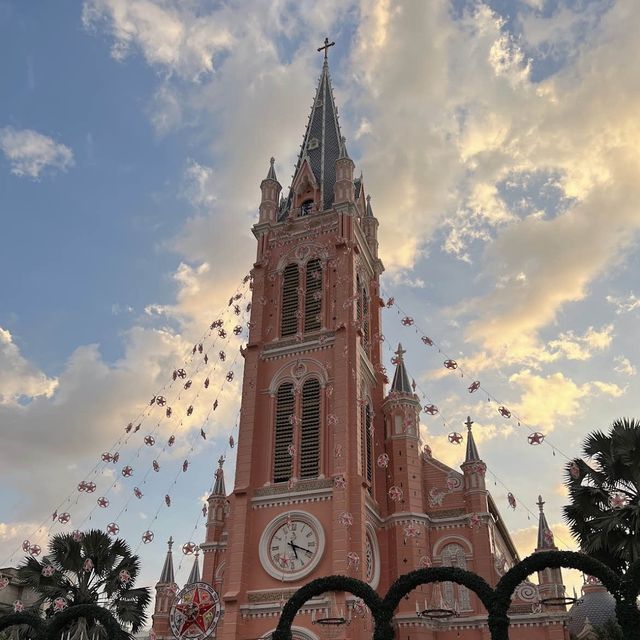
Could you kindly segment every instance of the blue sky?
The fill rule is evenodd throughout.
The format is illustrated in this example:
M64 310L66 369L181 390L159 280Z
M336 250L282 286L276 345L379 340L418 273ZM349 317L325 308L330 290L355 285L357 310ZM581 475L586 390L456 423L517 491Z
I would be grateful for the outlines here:
M0 498L0 556L15 562L23 538L44 541L48 528L38 527L67 495L74 524L83 521L96 497L74 494L74 487L189 353L250 268L255 245L250 232L270 155L286 190L322 61L315 50L327 33L338 43L331 51L331 72L344 134L380 221L380 249L387 269L383 286L446 353L460 361L468 374L464 380L443 370L441 355L399 324L395 309L383 312L388 345L403 341L410 373L442 414L423 418L424 436L438 457L455 466L463 452L446 443L446 434L472 414L480 450L499 483L492 490L523 553L531 551L536 495L543 492L558 541L572 543L561 522L563 457L549 446L529 447L526 428L498 416L496 405L465 391L471 376L560 450L575 456L585 433L623 415L638 415L638 239L640 88L627 60L637 59L635 3L549 0L396 4L390 1L264 2L219 4L197 0L90 0L56 3L0 2L0 273L0 418L5 446L0 456L7 491ZM202 539L202 528L192 533L219 454L227 451L227 487L232 486L233 454L226 445L237 416L239 390L235 382L223 385L220 408L208 422L206 443L197 433L211 406L199 395L191 419L160 425L158 441L178 432L178 447L165 451L160 474L148 478L143 501L130 508L131 482L117 480L109 510L92 515L91 522L101 527L127 507L118 524L134 544L158 511L153 527L159 539ZM127 446L140 480L157 452L132 438ZM141 549L147 581L155 581L165 548L157 542ZM515 512L506 508L507 490L522 500ZM161 506L166 492L174 493L171 512ZM113 467L97 471L106 489ZM136 439L156 428L151 416ZM218 368L215 388L229 368L226 363ZM179 472L184 458L191 462L187 475ZM241 343L235 337L225 349L230 353Z

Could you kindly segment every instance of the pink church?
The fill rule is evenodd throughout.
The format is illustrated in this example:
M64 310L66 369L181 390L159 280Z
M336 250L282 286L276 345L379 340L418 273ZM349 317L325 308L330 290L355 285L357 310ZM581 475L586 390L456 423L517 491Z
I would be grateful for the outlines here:
M357 178L340 131L326 56L289 193L282 198L273 160L262 184L259 218L253 227L258 252L252 270L253 284L250 331L246 348L235 482L232 493L227 495L221 459L209 505L201 578L197 558L189 582L200 580L213 586L221 597L222 615L214 636L221 640L254 640L267 638L277 625L282 605L298 588L313 579L338 573L361 579L383 594L399 575L424 566L454 566L478 572L492 586L519 557L485 481L485 466L474 441L471 419L466 424L466 454L458 470L443 464L419 438L421 404L414 391L399 346L390 387L381 359L381 299L379 279L384 267L378 255L378 224L362 177ZM488 640L485 610L474 593L453 583L444 583L417 588L396 612L397 637L413 640ZM510 638L525 640L567 640L564 607L540 607L539 599L565 594L560 570L546 570L538 575L538 584L521 583L512 605ZM338 630L338 638L369 639L372 633L371 618L349 593L328 593L308 601L294 621L293 632L296 640L317 640L324 635L318 618L342 615L351 622ZM174 578L170 548L156 590L153 630L159 640L173 637L169 624ZM538 550L556 549L540 502ZM416 613L429 608L444 608L456 614L445 620L426 619Z

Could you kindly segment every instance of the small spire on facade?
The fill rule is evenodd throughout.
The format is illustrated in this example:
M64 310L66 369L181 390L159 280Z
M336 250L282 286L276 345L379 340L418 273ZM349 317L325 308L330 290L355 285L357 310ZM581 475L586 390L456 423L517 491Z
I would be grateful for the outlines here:
M543 507L545 503L542 499L541 495L539 495L537 505L539 508L539 518L537 542L537 550L555 549L554 537L550 527L549 526L544 511Z
M200 581L199 558L199 548L195 553L194 563L192 567L191 571L187 580L187 584L192 584Z
M465 425L467 428L467 436L466 451L465 462L475 462L480 461L480 457L477 448L473 435L472 428L473 422L468 415Z
M277 178L274 166L275 161L275 157L271 157L270 160L270 165L266 179L269 180L273 180L277 182Z
M173 564L172 553L172 547L174 542L172 537L170 537L167 543L168 545L168 550L167 552L159 581L159 584L173 584L175 581Z
M338 159L350 159L347 151L346 144L346 137L342 136L340 139L340 154Z
M366 201L366 209L365 216L368 217L373 217L373 214L371 206L371 198L370 194L367 194Z
M225 457L221 455L218 461L219 466L215 473L215 482L212 494L213 495L226 497L226 492L224 478L223 465L225 461Z
M410 382L405 366L403 356L406 352L402 347L401 343L399 343L397 351L395 352L396 360L396 368L391 388L391 392L396 392L408 394L412 393Z

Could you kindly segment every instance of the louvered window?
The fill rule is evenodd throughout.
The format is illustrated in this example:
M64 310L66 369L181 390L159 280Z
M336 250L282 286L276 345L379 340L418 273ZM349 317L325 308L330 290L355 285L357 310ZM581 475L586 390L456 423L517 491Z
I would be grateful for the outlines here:
M304 328L305 332L321 329L322 289L322 272L320 260L314 259L307 262L306 273L306 284L305 305Z
M281 336L289 336L297 333L298 316L298 297L299 275L297 264L290 264L285 268L283 276L283 287L281 317Z
M303 384L302 391L301 440L300 471L300 478L310 478L317 477L319 473L320 441L320 385L318 379L309 379Z
M360 296L361 300L362 318L363 346L368 355L370 343L369 342L370 310L369 297L366 289L363 285Z
M361 454L362 474L366 479L370 486L373 479L373 446L372 435L372 414L370 405L368 403L364 405L361 414Z
M274 454L274 482L283 482L288 481L292 474L292 457L289 452L289 445L293 443L293 427L290 418L294 413L295 409L295 398L293 392L293 384L289 382L280 385L277 392L276 397L275 431Z

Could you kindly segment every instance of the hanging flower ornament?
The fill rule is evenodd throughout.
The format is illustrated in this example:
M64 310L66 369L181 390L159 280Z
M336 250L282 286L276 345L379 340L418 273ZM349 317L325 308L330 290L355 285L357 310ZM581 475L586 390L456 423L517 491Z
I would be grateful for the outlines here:
M187 409L186 414L187 416L191 416L193 412L194 408L193 405L189 405L189 406Z
M328 418L327 419L327 424L330 426L334 426L338 424L338 417L333 414L329 414Z
M166 404L166 398L163 396L157 396L155 400L155 403L159 406L165 406Z
M230 435L229 438L229 445L232 450L235 446L235 441L233 435Z
M186 542L182 547L182 551L184 555L190 555L194 553L196 551L197 547L196 543L192 542Z
M453 444L460 445L463 440L463 435L457 432L450 432L447 437L449 442Z
M143 497L143 493L142 492L138 487L134 487L134 489L133 491L136 498L140 499Z
M124 569L119 572L118 576L121 583L121 584L126 585L130 583L132 579L130 573L126 570Z
M160 468L160 466L157 460L153 460L152 463L152 467L154 471L155 472L159 472Z
M117 535L118 534L120 530L119 525L116 525L118 524L114 522L107 524L107 533L113 536Z
M142 541L144 544L148 544L152 542L154 537L154 533L152 531L148 530L142 534Z
M20 613L24 611L24 605L22 601L18 599L14 601L13 605L13 609L15 613Z
M506 418L510 418L511 417L511 413L509 409L508 409L504 406L499 406L498 411L502 417Z
M0 576L0 592L4 589L10 584L10 580L6 577L4 576Z
M386 302L386 307L388 308L392 307L395 302L395 298L394 297L390 297Z
M389 454L383 453L378 456L377 461L377 466L381 468L387 468L390 462Z
M78 530L74 530L71 535L72 535L72 539L76 542L80 542L82 541L84 537L84 533L82 531Z
M477 381L477 380L473 382L472 383L468 388L469 393L473 393L477 391L480 387L480 381Z
M402 318L401 322L403 326L411 326L414 324L414 320L413 318L409 316L406 316Z
M295 455L295 448L293 444L289 444L287 448L288 455L292 457Z
M425 461L433 459L432 458L432 451L431 447L427 444L426 443L423 447L423 453L422 451L423 458Z
M58 516L58 522L65 524L69 522L71 518L70 514L68 512L64 512Z
M393 485L395 486L390 487L388 491L389 498L394 502L400 502L403 498L403 490L399 486Z
M481 523L480 515L476 513L472 513L469 517L469 527L472 529L479 527Z
M131 466L127 465L122 469L121 473L123 477L131 477L133 474L133 469Z
M171 498L169 494L166 494L164 500L167 507L170 507L171 505Z
M541 445L545 438L545 435L540 432L534 432L527 437L527 439L530 445Z
M421 568L428 568L432 566L432 564L431 560L428 556L424 555L419 558L418 563Z
M33 556L39 556L41 553L41 547L38 545L32 545L30 548L29 553Z
M444 367L450 370L454 370L458 368L458 365L456 361L452 359L449 359L443 362Z
M90 493L91 493L95 492L96 488L96 483L94 482L88 482L86 483L85 484L85 492Z
M433 340L427 336L422 336L422 338L421 338L423 343L428 346L433 346Z
M188 470L189 464L188 460L184 460L183 464L182 465L182 471L185 472Z
M408 539L418 537L420 534L420 529L416 525L412 523L408 523L404 528L403 533L404 533L404 537Z
M87 572L88 573L92 571L93 571L94 566L93 562L91 558L86 558L83 564L83 571Z
M234 378L234 374L233 371L229 371L226 375L226 378L227 382L231 382Z
M58 612L62 611L67 608L67 600L61 597L57 597L53 602L54 612Z
M50 564L45 564L42 569L40 574L44 577L52 577L55 572L55 568Z
M147 435L144 439L144 443L148 446L152 446L155 444L155 440L151 435Z
M111 453L107 452L106 452L101 455L101 458L104 463L105 462L109 463L113 461L113 457Z
M510 491L507 496L508 502L510 507L514 510L515 510L517 506L517 502L515 497Z
M430 415L434 415L438 414L439 410L437 406L433 404L428 404L430 405L426 405L423 409L424 412Z
M625 507L629 503L626 497L619 493L613 493L609 498L609 505L612 509L617 510Z
M353 603L353 613L357 616L362 617L366 616L367 608L362 598L356 598Z
M345 527L349 527L353 525L353 515L349 512L343 512L338 516L338 520L339 524Z
M29 540L24 540L22 544L22 550L25 552L29 552L30 548L31 548L31 544Z

